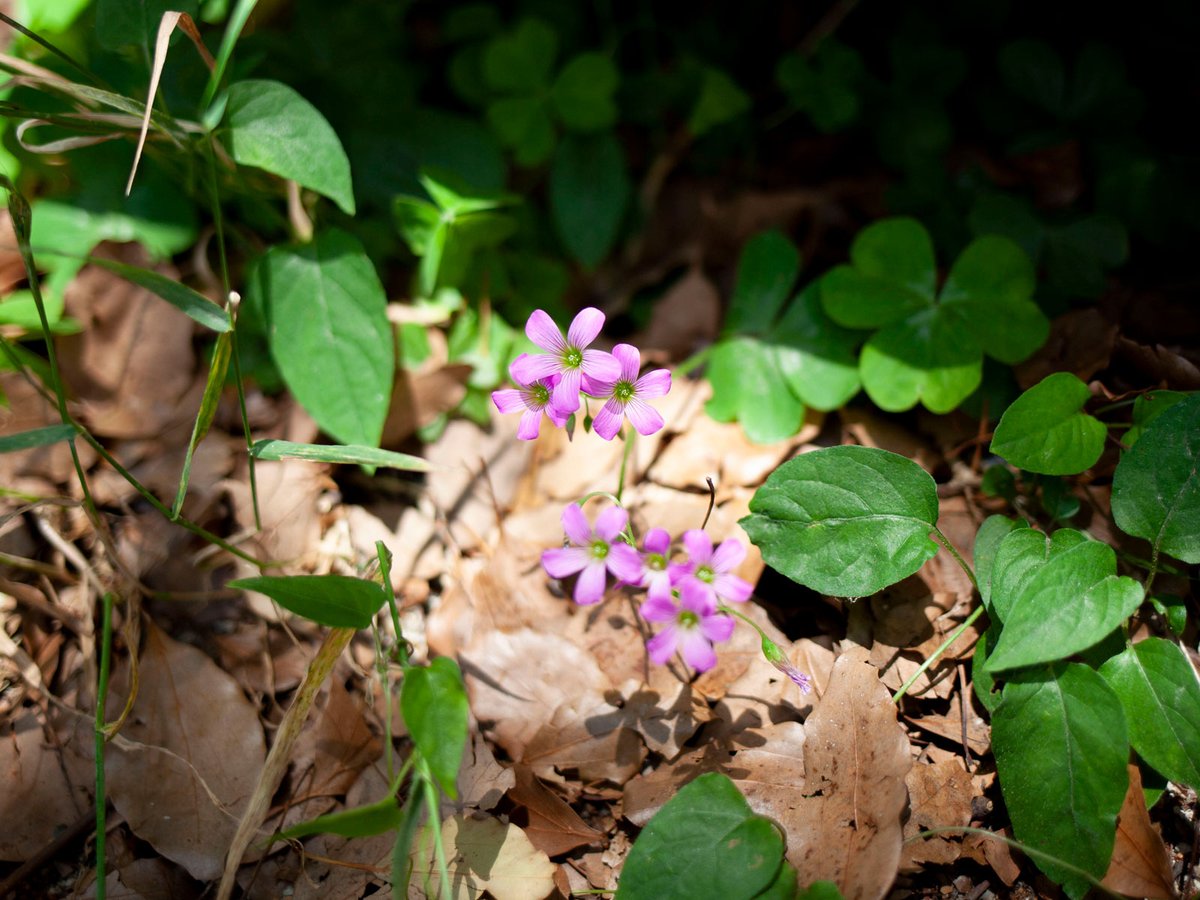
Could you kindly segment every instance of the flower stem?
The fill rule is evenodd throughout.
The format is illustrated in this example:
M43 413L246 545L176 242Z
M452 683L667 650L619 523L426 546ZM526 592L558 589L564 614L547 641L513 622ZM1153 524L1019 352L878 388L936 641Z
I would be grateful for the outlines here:
M943 533L935 527L932 532L939 543L946 548L968 577L973 587L978 591L979 587L974 571L966 562L960 553Z
M626 480L627 469L636 437L637 432L631 429L627 429L622 432L622 437L624 445L619 473L618 484L617 490L615 495L617 504L620 504Z
M893 702L897 703L907 692L919 677L925 672L950 648L966 629L976 621L985 608L981 605L976 608L918 668L899 688L892 698Z

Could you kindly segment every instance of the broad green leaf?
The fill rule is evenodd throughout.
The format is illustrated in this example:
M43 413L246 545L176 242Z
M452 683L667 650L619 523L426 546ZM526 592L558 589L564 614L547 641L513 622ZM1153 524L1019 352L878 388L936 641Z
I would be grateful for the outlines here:
M1132 578L1116 576L1116 555L1110 546L1094 541L1085 541L1050 557L1029 574L1016 596L1008 599L1001 635L990 656L989 669L996 671L1064 659L1101 641L1135 611L1142 602L1143 590Z
M229 581L229 587L263 593L291 612L326 626L361 629L369 627L376 613L387 599L383 589L377 584L357 578L337 575L302 575L298 576L262 576Z
M617 108L613 96L618 84L619 76L616 67L608 57L600 53L588 52L579 55L567 62L557 76L550 92L551 101L559 119L568 130L583 132L602 131L611 127L617 120Z
M992 565L989 612L996 618L1005 619L1016 599L1042 564L1052 557L1088 540L1081 532L1070 529L1059 529L1050 538L1041 532L1028 528L1018 528L1001 540Z
M487 106L486 115L489 123L501 144L514 151L515 158L521 165L536 166L547 160L553 151L556 141L556 133L544 100L535 96L519 96L500 99Z
M72 439L77 433L75 426L70 424L57 424L6 435L0 436L0 453L16 452L50 445Z
M483 58L483 74L489 87L496 91L516 93L531 93L549 84L550 75L557 52L558 38L556 32L540 19L527 18L510 31L493 38L486 47Z
M851 328L874 328L897 322L916 312L929 308L933 304L930 297L880 276L865 274L848 265L840 265L828 272L820 281L821 298L826 312L838 324Z
M697 897L719 897L725 900L749 900L773 883L782 862L783 838L769 819L753 814L745 799L725 774L705 773L683 787L646 825L626 858L616 896L617 900L690 900Z
M405 817L405 807L398 804L394 797L389 796L374 803L347 809L317 817L290 827L273 836L272 840L292 839L314 834L335 834L347 837L367 837L384 833L395 829Z
M960 311L964 323L986 353L999 361L1012 365L1022 361L1044 343L1049 333L1049 321L1032 300L1036 279L1032 262L1019 246L1007 238L991 235L973 240L956 260L939 295L939 303Z
M1028 527L1024 522L999 515L991 515L983 522L976 535L973 551L974 570L981 597L986 605L990 601L993 566L1001 544L1008 535L1015 530Z
M409 667L405 671L401 694L401 709L405 724L417 748L428 763L435 779L450 799L458 799L456 781L468 732L468 704L460 670L456 662L448 657L437 657L426 667Z
M776 68L776 79L792 104L806 112L818 130L828 133L840 130L853 123L858 116L861 104L857 86L864 80L865 70L859 53L835 40L827 38L821 42L810 60L799 52L793 52L781 58Z
M550 203L556 230L572 256L586 267L594 267L608 254L616 238L631 192L628 168L621 145L611 132L587 137L569 135L559 143L550 172Z
M699 137L716 127L725 123L741 115L751 108L751 98L723 71L713 68L704 68L698 96L688 120L688 129L693 136Z
M992 717L992 742L1001 788L1017 840L1079 867L1099 880L1107 871L1115 840L1116 820L1129 782L1126 770L1129 752L1126 724L1120 701L1100 675L1082 664L1068 664L1024 674L1009 682ZM1038 866L1063 886L1070 897L1079 898L1092 886L1084 878L1039 858Z
M407 471L428 471L432 468L429 462L419 457L369 446L308 444L274 439L256 441L249 452L256 458L266 460L296 459L343 464L356 464L368 466L387 467Z
M788 385L804 404L818 410L827 411L839 408L858 392L861 385L855 349L862 338L862 334L839 326L826 315L820 301L819 282L811 282L790 304L770 332L772 344L777 354L778 367Z
M863 348L860 359L860 374L864 389L873 402L885 411L903 411L921 402L933 413L948 413L978 388L982 378L982 358L979 346L971 335L964 332L960 318L945 307L934 307L917 313L901 322L886 326L869 339Z
M1200 393L1196 393L1172 406L1148 424L1134 447L1122 456L1114 474L1112 490L1112 511L1117 525L1128 534L1147 539L1155 549L1192 564L1200 562L1200 475L1197 470L1200 457Z
M1174 594L1161 594L1149 598L1155 610L1163 616L1171 632L1177 637L1181 637L1186 629L1188 622L1188 611L1187 602L1184 597Z
M135 46L145 54L144 61L148 64L153 52L154 42L162 15L168 11L184 12L195 18L199 8L199 0L97 0L95 7L95 38L105 50L118 50L131 45Z
M338 136L323 115L296 91L281 82L269 80L246 80L231 84L225 114L231 156L240 164L258 167L330 198L347 214L354 215L355 207L349 162Z
M916 572L922 564L936 554L938 546L929 536L935 530L938 511L936 487L930 475L910 460L888 451L863 447L845 446L812 451L788 461L775 470L751 500L750 515L739 521L770 566L794 580L824 594L849 597L867 596Z
M971 676L975 695L990 715L994 713L1001 699L1001 693L997 688L996 680L988 669L990 651L998 638L1002 626L998 620L993 620L988 628L976 643L971 663Z
M322 234L312 243L272 247L260 261L252 285L263 294L268 317L271 353L294 396L324 430L340 442L353 445L378 445L388 409L394 373L394 339L386 311L386 297L375 270L357 238L333 229Z
M1100 673L1120 699L1129 725L1130 741L1139 754L1167 778L1197 788L1200 784L1200 682L1191 663L1176 644L1159 638L1150 638L1133 645L1101 666Z
M405 196L397 196L393 203L393 212L398 229L413 254L423 257L429 254L431 241L435 230L441 221L442 211L435 205L417 197Z
M207 297L178 281L151 270L100 257L88 257L88 263L105 269L130 282L146 289L178 309L198 323L218 333L228 332L232 327L228 311L216 304Z
M1104 291L1107 285L1107 271L1123 264L1128 256L1128 237L1123 225L1113 217L1105 215L1095 215L1079 219L1059 228L1053 228L1048 232L1044 252L1047 280L1052 287L1071 297L1096 297Z
M1091 395L1086 385L1070 372L1059 372L1046 377L1011 404L998 423L990 447L991 451L1024 470L1048 475L1062 475L1079 473L1095 464L1102 452L1108 430L1102 422L1081 411Z
M1135 399L1132 414L1132 424L1122 437L1122 442L1127 448L1131 447L1137 442L1147 425L1172 406L1188 397L1189 393L1164 390L1147 392Z
M858 273L869 278L878 278L899 286L928 302L932 302L936 285L936 266L932 241L924 227L913 218L895 217L878 221L859 232L851 246L850 254L851 264ZM881 325L892 319L876 317L874 321L862 321L862 326ZM858 327L857 322L845 321L835 314L834 319L852 327ZM874 317L861 314L855 317L864 320Z
M81 12L89 6L89 0L42 0L34 3L25 2L18 7L19 13L14 14L29 30L42 35L51 34L56 35L65 32L78 17Z
M757 234L746 243L739 261L736 280L724 329L725 334L767 334L791 292L800 270L801 260L796 248L781 232L772 230Z
M798 432L804 417L804 406L789 388L775 348L754 338L738 336L721 341L713 347L708 360L707 376L713 386L713 395L706 405L706 412L717 421L739 421L748 438L755 443L766 444L790 438Z

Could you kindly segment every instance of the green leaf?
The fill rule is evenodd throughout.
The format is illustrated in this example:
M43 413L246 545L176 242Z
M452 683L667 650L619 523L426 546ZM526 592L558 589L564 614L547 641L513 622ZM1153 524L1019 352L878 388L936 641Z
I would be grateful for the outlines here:
M1006 85L1017 95L1056 116L1063 117L1066 109L1067 77L1062 58L1045 42L1029 39L1023 39L1011 43L1002 48L999 55L999 68Z
M456 781L468 733L468 702L457 662L448 657L437 657L426 667L408 667L405 672L401 695L401 711L410 734L441 788L452 799L457 799Z
M872 293L855 294L844 289L836 280L830 294L823 285L823 301L833 320L849 327L877 327L899 320L911 312L932 305L937 275L932 241L926 229L913 218L895 217L878 221L859 232L852 244L850 254L852 270L863 279L889 286L891 296Z
M648 823L626 858L615 900L689 900L696 897L720 897L724 900L749 900L772 884L782 863L783 841L778 829L766 818L753 814L745 799L726 775L707 772L683 787Z
M688 129L694 137L699 137L712 129L741 115L750 109L751 105L750 97L725 73L715 68L704 68L698 96L688 121Z
M860 357L860 373L864 389L873 402L883 410L892 412L905 410L921 402L933 413L949 413L980 385L982 378L982 350L971 334L965 333L961 319L943 306L921 311L902 321L885 327L866 342Z
M551 102L559 119L568 130L583 132L602 131L611 127L617 121L617 108L613 98L619 81L619 74L613 62L604 54L589 52L578 55L566 63L556 78L550 92Z
M314 834L335 834L347 837L367 837L380 834L396 829L405 816L405 807L399 805L394 797L389 796L374 803L319 816L286 829L273 836L272 840L292 839Z
M1102 453L1107 431L1103 423L1080 410L1091 397L1087 385L1069 372L1059 372L1046 377L1011 404L998 423L990 447L991 451L1026 471L1052 475L1078 474L1095 464Z
M794 900L843 900L843 896L835 883L828 881L816 881L795 895Z
M1117 627L1141 605L1143 593L1141 586L1131 578L1116 575L1116 554L1109 545L1088 540L1053 555L1030 572L1015 597L1008 598L1001 635L990 656L989 669L996 671L1062 659L1098 643Z
M323 115L309 102L287 85L272 80L246 80L230 85L225 115L231 156L240 164L255 166L329 197L347 214L354 215L355 207L349 162L338 136Z
M553 151L556 141L556 133L544 100L539 97L520 96L500 99L488 105L486 112L488 121L501 144L514 151L517 161L523 166L536 166L547 160Z
M386 467L407 471L431 471L432 465L422 458L369 446L308 444L274 439L259 440L251 447L250 454L256 458L266 460L298 459L341 464L357 464L367 466Z
M293 613L327 626L361 629L369 627L376 613L387 599L380 585L361 579L337 575L303 575L299 576L263 576L229 581L229 587L265 594Z
M974 569L981 597L986 605L990 601L993 566L1001 544L1010 533L1018 529L1028 527L1023 521L1015 520L999 515L991 515L983 522L976 534L973 552Z
M485 48L483 60L483 73L488 86L496 91L516 93L531 93L549 84L550 75L557 52L558 38L554 30L539 19L526 18L512 31L494 37Z
M207 434L214 420L227 384L227 377L233 350L233 332L226 332L219 335L212 352L210 366L200 404L186 450L176 497L172 509L172 518L179 515L185 499L196 449Z
M1100 673L1120 699L1129 725L1130 740L1134 748L1146 761L1170 780L1186 784L1193 788L1200 787L1200 686L1195 669L1178 645L1160 638L1150 638L1133 645L1101 665Z
M144 288L171 304L198 323L218 333L228 332L232 326L228 311L216 304L207 297L180 282L154 271L100 257L88 257L88 263L105 269L132 283Z
M713 395L705 407L708 414L717 421L739 421L748 438L755 443L768 444L787 439L798 432L804 417L804 405L790 390L775 347L751 337L738 336L724 340L713 346L709 356L706 374L713 387Z
M1051 537L1030 528L1017 528L1001 540L992 565L989 613L1000 619L1007 618L1016 599L1039 568L1053 556L1063 552L1087 540L1085 535L1072 529L1059 529Z
M1001 693L997 688L996 680L988 669L988 662L991 648L998 638L1001 626L998 620L994 620L976 643L971 663L971 676L975 695L989 714L993 716L1001 698Z
M859 53L833 39L824 39L810 61L797 51L781 58L776 69L776 79L793 105L806 112L818 130L827 133L838 131L852 124L858 116L861 104L857 86L864 80L865 70Z
M272 247L260 261L252 286L262 294L268 317L271 353L294 396L325 431L344 444L378 446L388 409L394 374L394 341L386 310L386 297L373 266L357 239L341 231L330 230L311 243Z
M1187 602L1184 597L1173 594L1160 594L1149 598L1155 610L1163 616L1172 634L1180 638L1186 629L1188 622L1188 611Z
M765 335L770 331L777 316L790 294L800 270L801 261L799 251L780 231L771 230L757 234L745 244L737 269L737 276L723 332L727 334L742 334Z
M70 424L58 424L0 436L0 453L16 452L50 445L72 439L77 433L75 426Z
M827 411L839 408L858 392L861 385L856 357L856 349L862 334L839 326L827 316L821 304L819 282L812 282L793 300L770 332L772 344L776 352L778 369L789 387L804 404L818 410Z
M790 578L824 594L853 597L869 595L916 572L922 564L935 555L938 545L928 536L935 530L938 511L936 487L930 475L909 459L887 451L865 447L845 446L812 451L788 461L775 470L751 500L750 515L739 521L751 539L760 548L767 563Z
M588 268L594 267L608 254L616 238L631 192L626 160L620 144L610 131L606 134L585 137L567 136L558 146L550 173L550 201L554 224L563 243L574 258Z
M1131 447L1137 442L1147 425L1172 406L1188 397L1189 393L1165 390L1149 391L1135 399L1132 414L1132 426L1122 435L1122 442L1127 448Z
M1123 225L1113 217L1105 215L1095 215L1079 219L1062 227L1048 231L1044 254L1048 282L1054 288L1071 297L1095 297L1103 293L1107 285L1107 271L1123 264L1128 256L1128 237Z
M1007 684L992 720L992 742L1001 788L1017 840L1074 865L1099 879L1108 868L1115 840L1116 821L1128 784L1126 769L1129 751L1125 720L1120 702L1101 676L1082 664L1069 664L1022 675ZM1079 898L1093 885L1077 874L1039 858L1038 866L1063 886L1070 897Z
M1112 489L1112 510L1116 524L1126 533L1150 541L1156 552L1164 552L1188 563L1200 563L1200 396L1198 392L1166 410L1149 424L1133 448L1123 455L1115 470Z
M94 31L97 42L106 50L119 50L132 44L144 52L144 61L148 63L152 55L159 24L164 13L168 11L184 12L195 18L199 8L199 0L97 0L95 7L95 22Z

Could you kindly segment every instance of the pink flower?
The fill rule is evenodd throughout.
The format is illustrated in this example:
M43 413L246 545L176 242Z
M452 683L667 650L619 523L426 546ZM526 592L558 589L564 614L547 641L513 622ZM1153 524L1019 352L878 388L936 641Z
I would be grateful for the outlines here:
M639 434L648 435L658 431L665 425L662 416L644 401L648 398L662 397L670 391L672 375L665 369L652 370L639 378L640 352L631 345L621 343L613 348L612 354L620 364L620 374L615 380L602 380L589 376L584 379L584 389L590 394L607 401L594 419L593 428L605 440L611 440L620 429L623 416L627 418Z
M500 412L505 414L517 412L522 412L517 434L518 438L524 440L532 440L538 437L543 411L555 426L561 427L569 419L569 414L563 414L550 404L552 391L560 379L558 375L550 375L527 384L521 383L514 377L518 384L518 388L497 390L492 393L492 401ZM510 375L518 362L529 354L521 354L510 369Z
M523 355L514 361L511 371L514 380L522 384L530 384L553 375L561 376L552 393L551 402L558 412L565 415L575 412L580 406L579 394L584 375L595 381L608 382L620 379L621 365L613 355L603 351L586 349L599 333L605 321L604 313L589 306L578 313L569 327L566 339L548 314L539 309L531 314L526 325L526 334L536 345L550 352L543 354Z
M575 603L589 605L601 601L606 588L606 576L609 571L620 581L637 583L641 576L641 560L636 550L628 544L618 539L628 520L627 511L620 507L609 507L599 514L593 531L579 506L573 503L565 507L562 514L562 523L567 537L574 546L543 551L542 566L551 577L561 579L579 572L574 594Z
M798 686L803 694L811 693L811 677L797 669L786 657L778 646L763 633L761 642L762 650L765 659Z
M686 663L698 672L708 671L716 664L717 659L713 644L730 639L735 623L730 616L719 613L703 591L693 583L686 583L666 597L650 596L640 607L646 621L670 623L647 642L647 650L652 663L664 665L678 649Z
M699 585L714 607L721 602L745 602L754 589L749 583L731 573L745 558L746 550L738 540L731 538L726 540L714 551L711 539L703 530L693 529L683 534L682 541L689 557L686 563L671 563L671 581L680 587L689 583Z
M643 540L641 557L642 575L639 584L646 588L650 597L670 597L671 585L668 558L670 552L671 538L668 532L661 528L655 528L648 531Z

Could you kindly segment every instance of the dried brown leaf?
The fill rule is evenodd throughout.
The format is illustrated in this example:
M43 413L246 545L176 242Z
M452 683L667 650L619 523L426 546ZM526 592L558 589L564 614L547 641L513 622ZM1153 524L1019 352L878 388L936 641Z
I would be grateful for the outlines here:
M557 794L538 779L528 767L519 765L512 770L516 784L507 792L512 801L526 811L525 821L519 821L531 843L550 857L561 855L577 848L600 841L604 836L590 826Z
M456 783L459 799L453 802L443 797L443 808L448 809L447 815L453 812L462 812L471 809L487 811L493 809L516 783L513 769L499 765L490 747L473 728L469 745L465 748Z
M963 854L959 837L952 835L939 835L919 840L915 837L921 831L941 827L965 826L971 822L973 785L971 777L960 760L952 759L930 765L922 764L914 765L906 778L911 811L904 828L905 845L901 868L910 868L925 864L951 864Z
M1152 824L1146 807L1140 771L1137 766L1132 764L1128 766L1130 782L1118 819L1115 845L1109 867L1102 881L1103 886L1114 892L1131 896L1168 900L1176 896L1170 853L1156 827Z

